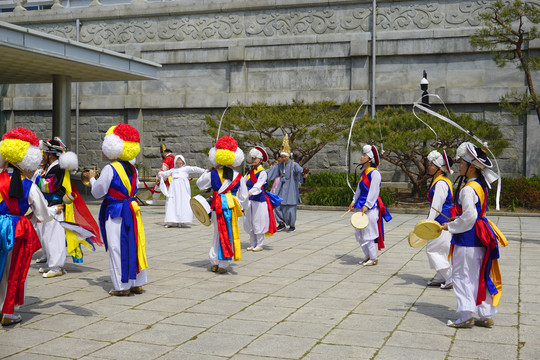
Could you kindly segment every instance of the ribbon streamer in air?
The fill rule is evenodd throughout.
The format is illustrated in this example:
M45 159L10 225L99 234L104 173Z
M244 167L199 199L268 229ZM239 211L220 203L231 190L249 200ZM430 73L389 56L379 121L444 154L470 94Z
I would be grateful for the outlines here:
M438 134L426 123L417 115L414 109L417 108L429 114L438 118L455 127L470 136L479 143L483 145L492 156L497 167L497 172L498 180L496 198L496 210L499 211L500 209L500 203L501 181L500 169L496 158L490 149L487 142L479 138L471 131L463 127L447 117L436 112L428 108L421 103L421 98L419 100L413 103L413 112L416 118L426 125L435 135L438 140ZM439 96L435 94L428 94L431 96L438 98L443 104L448 113L448 110L445 104Z
M358 114L361 109L366 103L366 101L363 101L359 108L357 110L352 120L349 133L347 144L345 161L345 165L348 170L349 162L349 150L352 133L353 128ZM346 175L346 181L348 186L351 190L355 194L355 190L350 183L348 173Z

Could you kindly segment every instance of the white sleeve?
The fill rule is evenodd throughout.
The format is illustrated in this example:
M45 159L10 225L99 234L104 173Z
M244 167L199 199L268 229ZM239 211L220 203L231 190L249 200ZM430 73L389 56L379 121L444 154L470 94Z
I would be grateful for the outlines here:
M211 187L211 172L207 170L206 169L198 179L196 183L200 190L204 190L207 189Z
M29 192L28 199L29 204L32 210L38 221L43 222L47 222L53 220L57 212L57 207L55 206L48 207L47 201L45 199L42 193L36 185L32 184Z
M191 167L187 167L189 168L187 169L189 173L204 173L205 169L199 167L193 166L189 166Z
M358 182L356 185L356 190L353 197L352 203L356 203L356 202L358 199L360 195L360 187Z
M171 170L164 171L160 171L158 174L161 178L166 179L170 176L171 176L173 172L172 168Z
M444 181L441 180L436 183L433 197L428 217L428 219L432 220L436 219L439 215L438 211L433 210L433 208L441 212L447 196L448 196L448 184Z
M376 170L371 171L371 182L365 205L366 206L370 209L373 207L377 200L379 196L380 191L381 177L380 173Z
M267 175L266 171L261 171L260 170L259 175L257 182L254 185L249 191L252 195L257 195L261 193L262 192L262 188L266 182L267 180Z
M102 169L99 179L91 178L90 180L91 188L91 192L93 196L97 199L102 197L106 195L108 191L114 174L112 166L109 164Z
M240 203L243 209L247 208L248 203L249 199L248 191L245 177L242 177L240 181L240 186L237 192L236 196Z
M476 204L479 200L477 195L473 188L469 186L465 186L460 192L459 197L459 201L463 210L463 213L453 221L448 223L448 231L453 234L456 233L462 233L468 231L473 228L477 219L478 215L476 208Z

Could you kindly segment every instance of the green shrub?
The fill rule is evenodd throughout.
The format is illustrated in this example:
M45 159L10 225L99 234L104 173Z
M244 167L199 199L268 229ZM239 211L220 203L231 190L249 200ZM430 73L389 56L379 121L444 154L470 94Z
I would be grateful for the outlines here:
M311 192L306 193L305 196L306 202L311 205L334 206L348 206L351 201L353 196L351 190L348 188L323 187Z
M348 188L346 180L347 174L342 172L323 172L316 174L310 174L301 188L303 200L310 205L333 206L348 206L354 197L352 191ZM388 206L395 203L395 197L389 190L381 189L381 197L384 203ZM348 174L350 183L354 187L356 186L354 174ZM357 182L360 175L361 174L357 174Z
M524 177L516 178L502 178L502 188L500 202L501 208L505 208L514 211L516 207L520 207L528 209L532 209L536 210L540 209L540 176L535 176L528 178ZM490 208L495 208L496 187L497 183L492 183L492 188L489 193L489 202Z
M306 179L305 186L316 187L347 187L346 178L346 173L324 172L316 174L310 174ZM349 174L349 180L352 185L354 181L354 174Z

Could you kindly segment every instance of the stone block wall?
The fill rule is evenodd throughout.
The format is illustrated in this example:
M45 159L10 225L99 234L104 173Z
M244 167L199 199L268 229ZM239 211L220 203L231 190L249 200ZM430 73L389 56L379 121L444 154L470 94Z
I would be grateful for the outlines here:
M371 72L372 0L301 0L279 1L257 0L236 1L218 0L212 2L180 1L36 11L0 14L0 19L66 38L75 39L75 19L81 19L80 41L86 44L102 47L161 63L158 80L86 83L80 83L79 155L82 163L96 163L104 128L118 122L129 122L141 129L143 150L140 160L156 170L159 166L159 139L163 139L175 153L183 153L189 163L204 167L208 165L203 149L211 147L213 140L204 133L206 113L219 116L227 104L263 101L271 103L299 100L312 101L331 99L340 102L371 99ZM408 107L422 95L418 85L424 69L428 72L431 93L436 93L456 112L468 112L487 122L498 124L511 144L499 160L504 177L540 173L540 161L531 135L538 134L538 121L534 117L516 118L498 108L499 97L508 91L524 89L523 74L511 66L499 69L488 54L470 47L469 37L480 26L476 16L489 6L489 1L419 1L379 0L377 11L376 103L378 107L393 105ZM2 105L12 124L26 124L50 132L51 84L10 86ZM344 170L345 139L328 146L307 165L314 170ZM383 179L389 181L405 181L404 175L391 166L383 166ZM75 139L75 119L73 115L72 139ZM539 48L539 44L531 44L531 52Z

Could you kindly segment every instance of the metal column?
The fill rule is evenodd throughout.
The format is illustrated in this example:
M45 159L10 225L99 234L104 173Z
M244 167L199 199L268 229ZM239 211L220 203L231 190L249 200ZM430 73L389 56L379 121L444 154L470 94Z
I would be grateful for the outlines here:
M64 75L53 75L53 127L52 136L59 136L61 139L68 148L71 148L71 77Z

